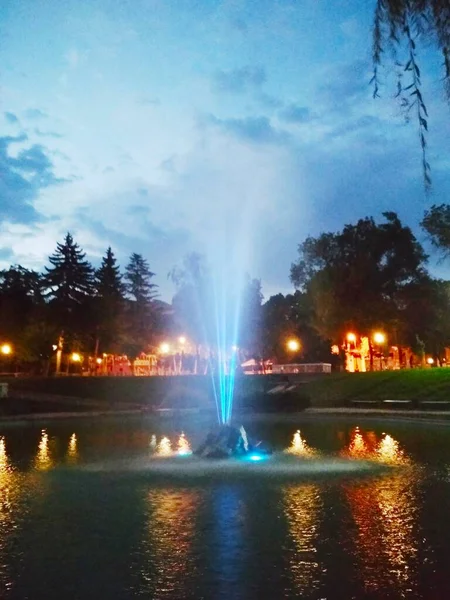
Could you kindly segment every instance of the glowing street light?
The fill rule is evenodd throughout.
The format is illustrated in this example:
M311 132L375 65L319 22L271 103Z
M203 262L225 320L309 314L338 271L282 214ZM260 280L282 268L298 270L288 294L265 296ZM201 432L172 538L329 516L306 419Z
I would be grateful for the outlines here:
M2 345L1 344L0 350L2 354L6 356L11 354L12 352L12 348L10 344L6 343Z
M356 336L355 334L350 332L351 333L348 333L346 337L348 342L355 343L356 341Z
M287 346L288 350L292 352L297 352L300 348L300 344L298 340L294 339L290 339L289 341L288 339Z
M381 345L385 343L386 338L385 334L384 334L380 332L376 332L373 337L375 343Z
M427 357L427 362L430 366L434 364L434 359L430 357L428 359Z
M80 354L76 352L74 352L71 354L71 358L72 362L77 362L75 363L81 362L82 359Z
M184 336L180 336L178 339L178 342L182 345L184 345L186 342L186 338Z
M170 345L167 343L165 342L160 345L160 351L162 354L166 354L169 353L170 349Z
M103 359L99 357L99 358L96 359L96 363L99 365L102 364L103 360Z

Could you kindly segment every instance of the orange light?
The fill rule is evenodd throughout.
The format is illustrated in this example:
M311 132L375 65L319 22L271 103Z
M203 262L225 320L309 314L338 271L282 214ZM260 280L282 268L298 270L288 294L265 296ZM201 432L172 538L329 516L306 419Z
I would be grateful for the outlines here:
M299 341L295 339L292 339L287 342L287 347L289 351L295 352L299 350L300 349L300 345Z
M178 342L182 345L184 345L186 342L186 338L184 336L180 336L178 339Z
M1 354L8 355L12 353L12 348L10 344L6 343L0 347Z
M102 365L102 358L97 358L96 361L96 363L100 365L101 363Z
M160 351L162 354L166 354L169 353L170 349L170 345L167 343L165 342L160 345Z
M385 341L386 337L383 333L379 332L376 332L373 337L375 343L379 344L383 344Z
M347 340L350 342L356 342L356 335L353 333L348 333L347 336Z
M430 357L427 359L427 363L430 365L434 364L434 359Z
M71 360L74 362L81 362L82 358L80 354L76 352L73 352L71 356Z

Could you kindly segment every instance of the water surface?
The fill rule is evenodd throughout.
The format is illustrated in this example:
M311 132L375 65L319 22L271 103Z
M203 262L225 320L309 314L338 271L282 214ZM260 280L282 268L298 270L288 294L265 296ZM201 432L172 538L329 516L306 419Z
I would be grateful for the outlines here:
M285 477L239 473L212 473L197 477L151 472L150 435L167 436L175 448L182 429L193 446L205 433L205 424L192 419L183 422L145 419L51 422L33 426L0 426L0 598L43 599L147 598L151 599L312 598L450 598L450 426L432 424L321 419L304 419L287 423L260 420L246 425L251 435L268 440L280 451L288 447L296 430L326 461L352 460L352 469L344 472L334 469L292 473ZM306 462L306 458L281 456L272 465L291 459Z

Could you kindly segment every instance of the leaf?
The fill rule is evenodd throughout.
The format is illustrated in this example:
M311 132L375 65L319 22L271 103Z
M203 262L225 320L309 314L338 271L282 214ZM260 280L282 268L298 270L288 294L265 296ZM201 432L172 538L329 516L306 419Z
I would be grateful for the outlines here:
M415 65L414 63L414 67L417 77L420 78L421 76L419 68L416 63Z
M404 71L409 71L411 70L411 66L412 60L411 58L407 63L405 67L404 66Z

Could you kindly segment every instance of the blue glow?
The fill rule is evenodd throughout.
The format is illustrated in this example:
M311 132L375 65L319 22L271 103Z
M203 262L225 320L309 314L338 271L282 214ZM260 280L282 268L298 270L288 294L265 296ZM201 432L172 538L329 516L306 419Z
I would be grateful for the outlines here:
M255 462L263 460L267 458L268 457L260 454L252 454L248 456L248 459Z
M188 456L192 455L192 453L191 451L183 450L179 450L178 453L179 456Z

